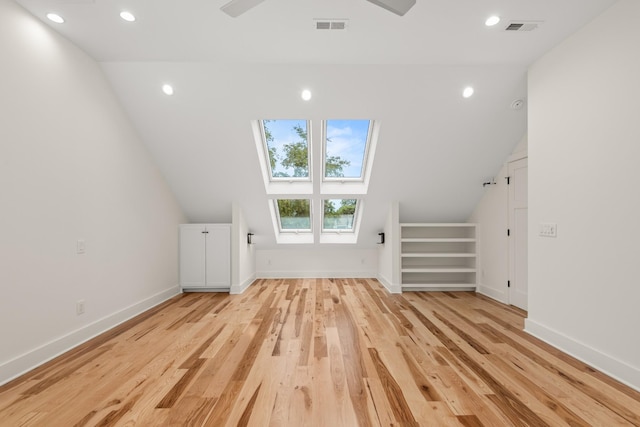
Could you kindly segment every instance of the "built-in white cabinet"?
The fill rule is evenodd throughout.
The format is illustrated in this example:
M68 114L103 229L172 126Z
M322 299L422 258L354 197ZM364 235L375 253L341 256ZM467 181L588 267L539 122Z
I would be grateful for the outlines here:
M200 291L209 290L222 291L230 289L231 279L231 224L181 224L179 228L180 236L179 261L180 273L180 285L184 291Z
M476 282L477 255L476 251L477 243L476 224L468 223L401 223L401 277L403 290L475 290Z

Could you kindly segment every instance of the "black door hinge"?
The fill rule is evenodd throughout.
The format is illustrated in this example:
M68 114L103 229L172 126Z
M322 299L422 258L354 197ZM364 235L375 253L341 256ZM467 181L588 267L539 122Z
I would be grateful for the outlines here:
M508 229L507 232L507 236L510 236L510 229Z
M507 185L510 185L510 178L508 175L506 178L507 181Z
M508 282L508 288L510 288L510 279Z

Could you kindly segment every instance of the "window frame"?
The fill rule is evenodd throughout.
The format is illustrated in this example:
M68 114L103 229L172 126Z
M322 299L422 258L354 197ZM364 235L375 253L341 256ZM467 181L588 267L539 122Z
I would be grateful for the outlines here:
M366 118L346 119L336 119L295 118L291 119L259 119L251 120L251 129L267 197L266 202L275 236L276 244L358 244L360 227L363 213L366 208L366 201L380 130L380 120ZM277 120L305 123L307 130L308 177L274 177L269 156L269 146L266 140L265 121ZM357 121L368 122L368 126L360 177L325 177L327 152L327 125L333 121ZM338 229L324 228L324 200L357 200L351 229ZM307 200L309 204L309 229L284 229L281 220L278 200Z

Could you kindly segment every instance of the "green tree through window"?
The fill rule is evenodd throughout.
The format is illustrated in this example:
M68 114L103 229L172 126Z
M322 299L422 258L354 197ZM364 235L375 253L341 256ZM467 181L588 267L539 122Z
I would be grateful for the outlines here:
M270 165L272 173L272 177L289 178L291 177L302 178L309 176L309 170L308 133L305 125L304 129L299 123L301 121L285 120L263 120L264 136L268 151ZM337 177L344 177L344 168L350 166L350 161L337 156L327 156L325 163L325 169L326 176ZM295 137L294 141L283 143L278 143L275 136L276 130L282 125L291 125L290 131L292 131L291 136Z
M311 230L310 200L306 199L278 199L277 201L278 211L280 219L280 225L282 230Z
M357 201L356 199L333 199L329 200L324 200L324 208L323 229L328 230L353 230L354 218L356 209Z

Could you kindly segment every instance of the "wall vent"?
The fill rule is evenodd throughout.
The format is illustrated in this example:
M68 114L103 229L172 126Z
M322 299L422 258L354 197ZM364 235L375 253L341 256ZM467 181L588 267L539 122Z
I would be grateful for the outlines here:
M504 31L520 31L518 32L527 31L532 31L538 28L542 23L542 21L511 21L507 26Z
M317 30L346 30L348 25L348 19L314 19L314 28Z

